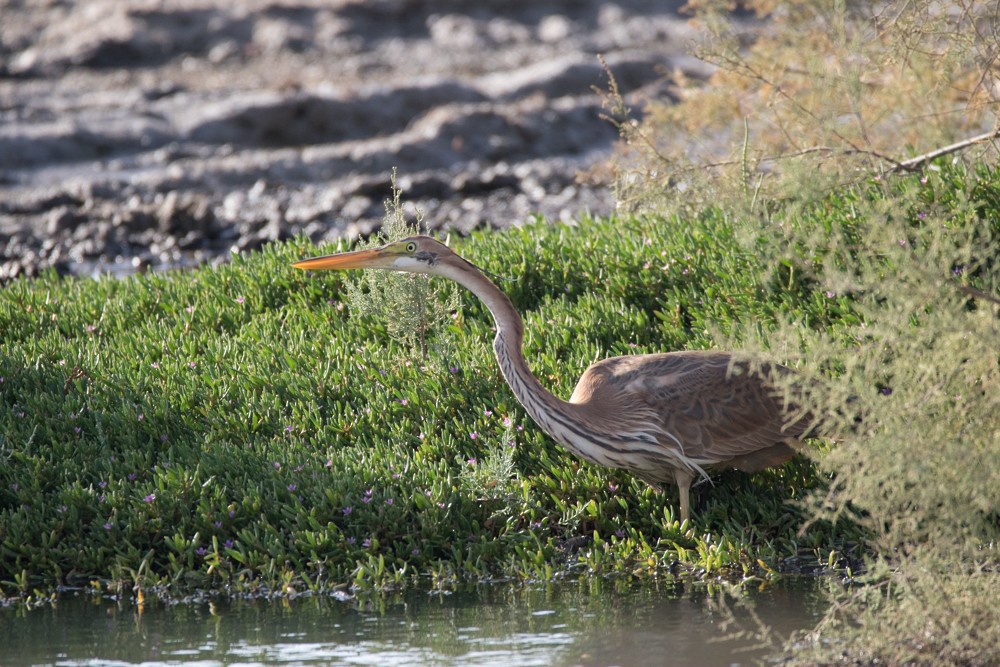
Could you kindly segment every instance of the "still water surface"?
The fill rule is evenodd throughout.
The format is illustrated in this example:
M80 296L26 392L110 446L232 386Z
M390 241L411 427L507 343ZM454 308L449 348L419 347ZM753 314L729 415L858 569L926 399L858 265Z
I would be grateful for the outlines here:
M308 597L285 601L239 600L215 603L169 605L147 603L143 609L90 596L66 596L53 606L32 610L0 609L0 664L9 667L44 665L102 667L183 665L205 667L245 665L288 666L338 665L353 666L607 666L715 666L750 665L768 657L769 650L747 650L751 639L712 641L723 634L724 615L710 606L704 586L656 585L594 580L532 587L500 585L479 586L448 594L411 591L393 597L345 600L328 597ZM781 633L812 627L825 608L825 600L815 580L786 579L752 595L758 616Z

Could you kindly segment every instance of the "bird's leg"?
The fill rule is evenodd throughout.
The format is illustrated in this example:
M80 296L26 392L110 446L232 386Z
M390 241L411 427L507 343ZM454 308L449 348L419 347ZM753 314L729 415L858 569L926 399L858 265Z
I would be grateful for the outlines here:
M695 476L690 471L678 469L674 471L674 479L679 491L680 505L680 511L682 523L688 521L690 517L690 506L689 497L690 487Z

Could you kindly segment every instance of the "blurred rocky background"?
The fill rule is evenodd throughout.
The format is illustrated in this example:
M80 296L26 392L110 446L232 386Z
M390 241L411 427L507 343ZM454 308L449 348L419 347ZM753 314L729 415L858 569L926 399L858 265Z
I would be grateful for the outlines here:
M54 267L58 272L90 275L195 265L302 233L317 242L369 233L380 224L394 166L408 206L421 209L430 227L464 232L483 226L500 228L521 223L536 213L555 219L611 212L614 204L606 162L618 138L596 91L608 85L596 54L603 54L627 99L641 109L643 97L665 97L670 72L704 78L708 67L688 54L695 33L676 1L516 0L234 0L225 3L190 0L0 0L0 281Z

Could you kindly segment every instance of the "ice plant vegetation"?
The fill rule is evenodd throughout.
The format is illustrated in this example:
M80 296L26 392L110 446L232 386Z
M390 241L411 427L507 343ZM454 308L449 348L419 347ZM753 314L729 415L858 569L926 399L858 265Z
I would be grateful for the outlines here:
M657 494L630 477L569 457L528 419L499 376L490 346L492 322L484 308L470 299L448 329L454 341L445 360L409 364L408 349L390 336L381 317L332 308L345 297L345 285L287 268L304 255L335 251L299 239L235 258L232 265L107 281L45 276L11 282L0 289L0 378L0 591L22 597L69 581L130 590L137 584L180 596L190 587L238 591L304 589L349 584L370 589L415 582L507 577L529 579L597 573L668 577L686 573L760 573L759 560L775 571L790 557L817 568L858 552L860 533L849 524L814 523L803 536L796 532L808 515L797 504L824 479L805 459L755 475L751 485L742 474L718 476L709 493L696 492L698 530L681 528L674 494ZM716 330L733 331L736 321L774 323L779 313L823 328L845 317L845 304L761 278L760 255L744 251L726 214L708 210L698 218L583 219L575 228L540 223L502 233L478 233L458 246L480 266L514 268L504 287L532 330L525 352L553 390L569 395L579 369L605 356L669 349L720 347ZM831 224L850 214L850 201L836 198L825 216ZM579 269L570 281L561 268L568 261ZM97 321L98 333L86 334L82 324ZM639 270L654 258L662 270ZM254 295L238 305L231 296Z

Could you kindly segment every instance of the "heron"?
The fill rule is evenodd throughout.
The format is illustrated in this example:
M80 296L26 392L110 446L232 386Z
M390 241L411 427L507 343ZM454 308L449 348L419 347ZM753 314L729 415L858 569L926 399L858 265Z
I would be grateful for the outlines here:
M496 332L493 347L503 377L529 416L546 433L574 455L599 466L623 469L658 490L666 483L678 486L681 522L690 521L690 487L695 480L708 478L707 470L730 467L751 473L789 461L801 448L812 419L783 397L773 379L793 372L776 363L752 370L748 361L728 351L678 351L610 357L592 364L583 374L568 401L554 395L533 375L523 354L524 322L507 295L480 269L437 240L423 235L409 237L377 247L295 261L294 268L308 270L378 269L438 276L457 282L481 300L493 316Z

